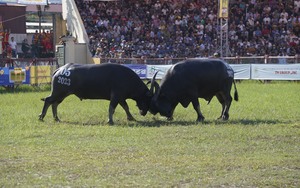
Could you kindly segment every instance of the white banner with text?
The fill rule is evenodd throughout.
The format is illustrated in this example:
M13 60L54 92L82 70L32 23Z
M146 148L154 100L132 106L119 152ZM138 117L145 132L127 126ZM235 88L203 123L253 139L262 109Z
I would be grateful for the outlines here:
M47 0L18 0L18 3L21 4L36 5L47 5Z
M251 64L251 79L266 80L300 80L300 64Z

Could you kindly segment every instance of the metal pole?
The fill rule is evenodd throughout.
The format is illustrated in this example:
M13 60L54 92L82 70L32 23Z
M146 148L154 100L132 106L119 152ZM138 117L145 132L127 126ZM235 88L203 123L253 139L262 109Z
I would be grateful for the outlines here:
M53 32L52 31L53 35L52 38L53 36L53 45L52 43L53 47L53 51L55 49L56 41L56 31L57 33L56 29L57 31L56 22L56 17L55 13L52 13L52 18Z
M226 52L225 57L228 57L229 55L229 48L228 33L228 28L229 30L228 21L228 17L226 20L226 28L225 26L226 32Z
M39 33L41 33L41 18L42 16L41 5L37 5L38 12L39 22Z
M221 48L220 53L220 57L223 57L223 27L222 29L223 25L223 22L221 17L220 19L220 31L221 29L220 33L221 37L220 35L220 44Z

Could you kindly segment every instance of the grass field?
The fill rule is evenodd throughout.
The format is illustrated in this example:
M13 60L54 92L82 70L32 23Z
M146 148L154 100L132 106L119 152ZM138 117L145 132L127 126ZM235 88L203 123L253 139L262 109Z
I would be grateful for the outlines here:
M144 117L140 116L134 102L129 100L130 109L137 122L127 122L123 110L119 105L114 116L115 126L110 126L106 124L108 117L108 102L101 100L89 100L81 101L74 96L68 97L57 109L62 122L57 124L53 119L50 107L44 122L38 121L38 114L42 111L43 102L39 99L50 94L49 88L45 88L39 91L26 87L21 87L12 92L0 88L0 187L300 187L300 83L294 82L273 82L265 84L257 81L244 81L237 84L240 102L233 102L230 112L230 120L226 122L215 120L220 114L221 107L215 97L208 106L205 101L200 99L202 111L206 119L204 123L195 123L196 115L191 105L185 109L179 105L175 111L173 122L166 121L163 117L148 114Z

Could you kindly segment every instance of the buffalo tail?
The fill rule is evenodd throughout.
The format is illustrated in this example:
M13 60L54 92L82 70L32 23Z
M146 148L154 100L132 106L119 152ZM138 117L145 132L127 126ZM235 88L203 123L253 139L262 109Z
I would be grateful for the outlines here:
M234 100L237 101L238 101L238 92L236 86L235 80L233 80L235 92L234 93Z

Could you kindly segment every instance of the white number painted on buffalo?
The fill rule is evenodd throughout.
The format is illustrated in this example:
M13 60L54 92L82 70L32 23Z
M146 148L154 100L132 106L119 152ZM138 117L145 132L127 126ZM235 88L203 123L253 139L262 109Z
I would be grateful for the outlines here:
M71 79L70 78L66 78L64 77L58 76L58 83L64 85L70 86L71 84Z
M60 74L61 75L65 75L63 76L69 77L71 73L69 70L65 69L63 69Z

